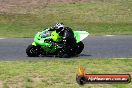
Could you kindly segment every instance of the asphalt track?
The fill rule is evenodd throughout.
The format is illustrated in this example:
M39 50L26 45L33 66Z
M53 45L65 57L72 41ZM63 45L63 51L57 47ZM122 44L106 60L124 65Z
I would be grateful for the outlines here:
M82 53L81 53L79 57L73 57L76 58L86 58L84 57L91 58L132 58L132 36L90 36L83 40L85 47ZM0 37L0 60L12 60L31 59L31 58L26 55L25 51L28 45L32 43L33 39L31 38L13 38L1 39ZM41 59L50 58L52 57L40 57ZM33 58L36 59L38 58Z

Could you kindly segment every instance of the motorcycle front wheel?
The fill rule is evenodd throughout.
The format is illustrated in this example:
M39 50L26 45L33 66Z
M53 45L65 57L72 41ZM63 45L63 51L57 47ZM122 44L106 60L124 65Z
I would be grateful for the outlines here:
M26 50L26 54L30 57L38 57L40 54L40 48L37 46L29 45Z

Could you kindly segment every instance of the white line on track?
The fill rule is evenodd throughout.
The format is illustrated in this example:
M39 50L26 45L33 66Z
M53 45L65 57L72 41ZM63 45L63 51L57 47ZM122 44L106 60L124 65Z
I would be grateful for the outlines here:
M1 39L6 39L4 38L0 38Z
M106 36L111 37L112 36L116 36L114 35L103 35Z

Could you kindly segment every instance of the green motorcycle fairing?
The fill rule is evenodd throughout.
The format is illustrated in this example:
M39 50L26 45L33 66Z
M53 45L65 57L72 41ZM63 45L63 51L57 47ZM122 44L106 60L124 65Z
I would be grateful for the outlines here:
M88 32L84 31L74 31L74 36L76 39L76 41L77 43L85 39L89 34Z
M58 46L54 46L53 47L52 42L47 42L47 40L51 39L56 42L59 42L61 38L62 37L58 35L60 34L56 33L56 31L51 32L51 33L47 30L43 30L45 31L39 32L37 33L34 38L34 43L33 41L32 45L37 46L41 46L42 49L47 53L52 53L56 52L56 50L60 47Z
M53 31L51 34L51 39L53 39L53 41L57 42L61 42L62 41L62 37L58 35L60 34L56 33L56 31Z

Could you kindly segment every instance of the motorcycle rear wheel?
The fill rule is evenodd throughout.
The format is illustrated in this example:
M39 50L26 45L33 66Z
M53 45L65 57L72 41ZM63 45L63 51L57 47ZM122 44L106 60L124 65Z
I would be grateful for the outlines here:
M84 49L84 45L82 41L81 41L77 43L76 52L76 54L80 54L83 50Z

